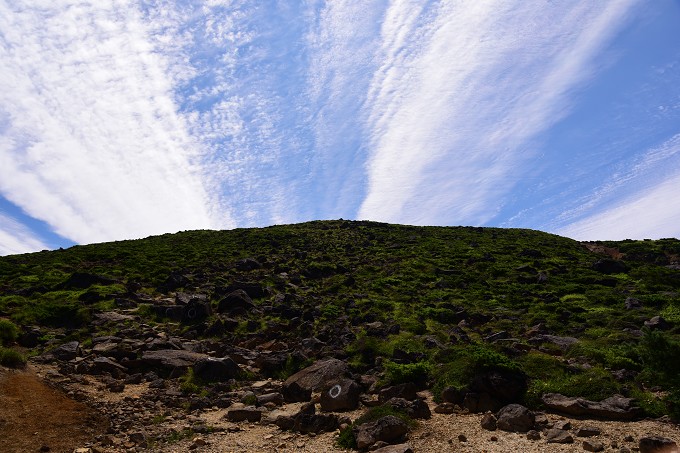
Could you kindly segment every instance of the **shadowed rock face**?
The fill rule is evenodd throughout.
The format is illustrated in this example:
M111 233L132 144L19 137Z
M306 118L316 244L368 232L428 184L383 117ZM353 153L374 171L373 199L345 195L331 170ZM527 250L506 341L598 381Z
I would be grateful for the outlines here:
M337 359L330 359L328 360L319 361L289 377L284 383L282 392L287 402L308 401L311 397L311 391L320 390L329 383L348 374L348 367L346 363Z
M357 447L361 450L368 448L379 441L390 443L396 442L402 439L408 430L406 423L394 416L389 415L381 418L373 422L362 424L355 428L355 436L357 443Z
M566 397L560 394L551 393L543 395L542 400L546 407L557 412L569 415L578 416L583 416L602 419L627 421L632 420L640 415L640 409L632 406L633 399L620 396L615 396L606 399L600 402L591 401L581 398Z

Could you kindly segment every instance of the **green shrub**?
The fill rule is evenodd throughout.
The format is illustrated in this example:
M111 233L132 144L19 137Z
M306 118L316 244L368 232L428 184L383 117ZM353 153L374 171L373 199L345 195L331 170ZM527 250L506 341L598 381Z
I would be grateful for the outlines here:
M22 354L17 351L8 348L0 347L0 365L11 368L19 368L24 366L26 362L26 358Z
M9 345L15 342L17 338L19 330L15 324L10 321L6 319L0 319L0 345Z
M398 364L388 360L384 360L383 364L385 371L385 380L388 385L402 384L403 383L412 382L422 386L427 381L431 367L429 363L425 362L419 362L407 364Z

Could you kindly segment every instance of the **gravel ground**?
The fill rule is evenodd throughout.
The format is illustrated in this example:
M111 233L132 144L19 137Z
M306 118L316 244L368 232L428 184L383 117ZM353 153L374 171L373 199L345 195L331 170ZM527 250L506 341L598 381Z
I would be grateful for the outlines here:
M616 451L625 446L632 450L638 447L640 437L655 435L670 438L680 445L680 428L676 425L653 420L646 420L634 422L614 422L572 419L548 413L549 421L567 420L571 422L574 444L548 444L543 438L535 441L528 440L526 434L483 430L480 425L481 414L438 414L433 412L431 419L420 421L418 428L411 433L408 442L415 452L511 452L525 453L562 452L583 452L584 438L578 438L574 433L580 427L587 425L599 428L603 434L588 439L601 442L605 447L605 451ZM160 451L170 453L187 452L197 438L205 441L207 445L197 446L194 451L207 453L228 452L240 453L263 452L307 452L314 453L347 451L335 446L337 432L313 436L290 433L279 430L276 426L244 423L234 424L222 420L223 411L209 411L202 416L211 426L221 426L227 429L241 429L237 432L224 432L200 436L163 447ZM364 411L357 411L346 414L355 419ZM434 409L434 404L429 397L430 408ZM461 434L466 440L459 440Z

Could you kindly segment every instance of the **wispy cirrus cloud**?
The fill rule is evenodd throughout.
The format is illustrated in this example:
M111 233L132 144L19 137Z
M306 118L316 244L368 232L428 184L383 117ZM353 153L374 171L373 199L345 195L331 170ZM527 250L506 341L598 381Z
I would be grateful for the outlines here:
M0 256L39 251L49 248L40 238L36 237L29 228L12 218L0 213Z
M531 165L535 137L561 119L569 111L571 91L577 88L598 69L594 59L625 20L636 1L569 4L546 4L539 8L524 2L484 3L437 3L424 10L421 2L402 1L391 4L383 24L380 70L375 73L367 101L367 132L371 147L368 169L368 193L359 211L359 217L419 224L485 223L494 217L515 183Z
M30 215L51 225L58 234L79 242L90 242L137 237L183 229L216 227L211 208L214 204L202 177L199 165L203 150L200 143L189 135L187 121L178 113L173 96L173 79L166 60L154 46L151 34L136 4L129 2L87 4L63 0L41 5L0 2L0 111L2 134L0 145L0 189L5 197Z
M590 195L582 197L577 208L563 212L552 224L552 228L559 234L582 240L605 239L648 238L673 237L678 235L680 220L680 205L677 201L677 193L680 186L680 133L658 146L647 151L626 166L615 169L608 176L606 182Z

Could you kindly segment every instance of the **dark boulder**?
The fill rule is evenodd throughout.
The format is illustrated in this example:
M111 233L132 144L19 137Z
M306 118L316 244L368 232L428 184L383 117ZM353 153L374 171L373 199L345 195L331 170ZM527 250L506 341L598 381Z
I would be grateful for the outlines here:
M70 341L56 348L48 353L58 360L65 361L69 361L74 359L81 354L80 343L77 341Z
M379 393L379 401L384 402L392 398L402 398L406 400L413 400L417 398L417 386L413 383L409 382L405 383L399 384L381 389Z
M262 268L262 264L254 258L249 258L238 260L235 264L235 268L240 271L250 271Z
M606 274L610 274L623 273L628 272L628 267L625 263L621 261L607 258L596 261L592 266L592 269L598 272Z
M638 310L642 309L643 307L642 301L636 298L632 297L627 297L624 303L625 307L625 308L631 310L631 309Z
M492 370L478 375L474 377L470 386L473 391L482 394L487 394L501 407L507 404L516 402L521 400L525 393L528 387L527 378L524 373L504 370Z
M227 420L234 422L246 421L251 422L258 422L262 417L262 410L257 408L253 406L235 406L228 409L226 415Z
M361 424L352 429L357 443L357 446L360 450L367 449L377 442L395 443L401 441L408 431L408 427L404 421L392 415L388 415L373 422Z
M527 408L518 404L509 404L501 409L496 415L497 421L497 428L504 431L515 432L526 432L530 430L534 427L534 414Z
M238 365L230 358L216 358L208 357L197 361L193 366L194 375L202 380L210 382L217 381L224 381L238 377L241 371Z
M331 382L348 375L348 367L346 363L337 359L329 359L316 362L310 366L290 376L284 383L282 389L282 393L287 402L309 401L312 391L318 391Z
M102 285L110 285L115 283L116 281L110 278L98 275L79 272L75 272L65 281L58 286L58 289L86 289L95 284Z
M219 302L217 311L220 313L225 313L231 315L242 315L247 313L255 307L249 295L244 291L239 289L230 293L221 300Z
M497 430L497 419L494 414L488 413L482 417L482 418L480 423L482 428L486 430L493 431Z
M670 324L661 316L655 316L650 319L644 322L644 326L652 330L666 330L670 328Z
M336 411L353 410L358 407L361 388L355 381L347 378L342 378L337 380L332 381L326 385L321 395L320 402L321 410L333 412Z

